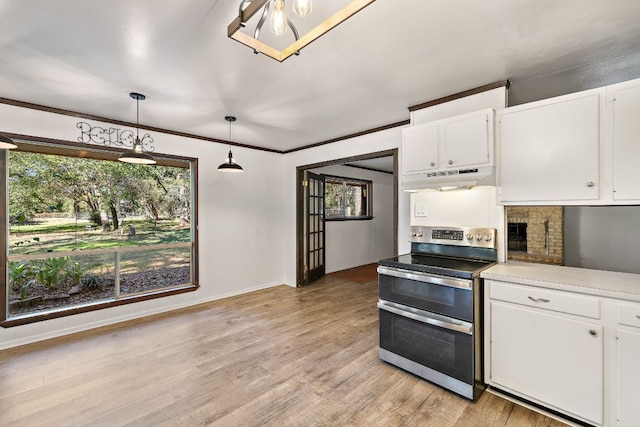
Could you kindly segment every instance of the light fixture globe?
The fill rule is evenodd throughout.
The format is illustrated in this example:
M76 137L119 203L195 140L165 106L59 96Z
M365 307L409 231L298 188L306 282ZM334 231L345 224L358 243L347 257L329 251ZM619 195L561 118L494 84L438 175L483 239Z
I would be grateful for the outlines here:
M243 172L243 168L239 164L235 163L233 157L232 152L230 146L227 161L219 166L218 169L219 172L236 173ZM229 142L231 142L231 124L236 121L236 117L232 116L225 116L225 120L229 122Z
M153 165L157 163L155 159L149 154L144 151L142 143L139 137L139 101L146 99L145 95L139 93L131 92L130 97L136 100L136 137L131 151L121 154L118 159L120 161L126 163Z
M297 15L301 17L305 17L311 14L312 10L312 0L294 0L293 3L293 10L296 14Z
M0 134L0 149L13 149L17 148L17 146L12 139L2 134Z

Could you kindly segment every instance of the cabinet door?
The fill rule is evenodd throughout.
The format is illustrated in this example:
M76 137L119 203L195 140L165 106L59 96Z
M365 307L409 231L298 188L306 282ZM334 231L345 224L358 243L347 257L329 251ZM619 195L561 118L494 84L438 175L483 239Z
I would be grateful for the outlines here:
M402 174L407 175L414 174L436 169L438 168L438 150L439 130L438 126L425 125L407 128L403 130L402 153Z
M453 168L457 169L469 166L477 166L489 164L492 160L492 141L493 115L483 113L474 117L469 117L445 123L443 126L443 147L441 159L444 168Z
M638 388L640 384L640 333L632 332L624 330L618 330L617 349L617 354L618 380L617 384L618 408L618 426L623 427L637 427L640 421L640 405L638 401Z
M504 202L563 202L597 200L599 196L599 158L601 105L605 98L603 89L536 103L532 106L503 110L498 119L499 145L500 156L499 169L500 200Z
M603 347L602 326L545 313L543 310L532 309L492 301L490 307L491 311L490 340L490 378L493 383L515 393L539 402L574 417L601 425L603 420Z
M640 169L637 164L640 157L640 86L614 90L613 113L614 168L614 200L640 200Z

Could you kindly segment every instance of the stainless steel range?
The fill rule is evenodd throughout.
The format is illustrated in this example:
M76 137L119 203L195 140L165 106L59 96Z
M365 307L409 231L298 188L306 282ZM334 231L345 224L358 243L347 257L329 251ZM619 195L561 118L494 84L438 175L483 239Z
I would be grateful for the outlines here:
M496 230L489 228L465 228L412 226L410 232L411 253L379 261L378 269L379 285L380 354L381 359L457 393L474 401L484 389L482 373L482 280L479 276L480 272L495 263L497 254L496 247Z

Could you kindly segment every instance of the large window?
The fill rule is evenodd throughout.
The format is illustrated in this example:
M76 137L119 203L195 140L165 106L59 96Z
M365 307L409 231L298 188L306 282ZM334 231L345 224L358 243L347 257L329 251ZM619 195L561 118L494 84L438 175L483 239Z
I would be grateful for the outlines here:
M332 220L371 219L372 215L371 209L372 203L372 181L325 175L325 220Z
M1 155L7 181L2 190L2 199L8 213L3 225L8 232L4 236L3 270L6 285L1 293L4 300L1 322L3 326L10 326L193 290L197 287L194 200L195 188L195 159L159 158L156 166L127 164L116 161L116 154L105 151L75 151L70 147L56 147L29 143L20 145L20 150L5 151Z

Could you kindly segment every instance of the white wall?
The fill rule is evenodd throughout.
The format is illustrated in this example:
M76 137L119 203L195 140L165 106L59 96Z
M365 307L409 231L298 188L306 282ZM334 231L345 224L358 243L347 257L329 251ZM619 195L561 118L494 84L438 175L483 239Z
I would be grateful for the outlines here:
M422 124L459 115L473 112L489 108L493 108L497 110L507 106L507 91L506 87L501 87L454 100L411 112L411 121L412 125Z
M393 175L385 173L366 170L340 165L335 165L311 170L315 173L360 179L373 181L373 220L333 221L326 221L325 226L326 234L325 251L326 255L325 268L327 273L338 271L376 262L381 259L393 256L393 240L396 232L393 222Z
M285 231L285 252L284 256L285 264L284 269L285 273L284 282L295 286L296 280L296 232L295 225L296 203L296 167L303 166L370 153L397 148L400 146L402 135L401 126L351 139L291 153L285 156L285 214L285 223L289 224ZM400 237L398 241L398 253L404 253L410 251L410 245L404 236L408 236L409 224L409 194L400 191L398 205L398 233Z
M498 261L504 262L506 255L506 248L504 230L504 210L502 206L498 206L496 200L496 187L476 187L469 190L463 189L451 191L426 190L411 194L411 225L463 227L485 227L497 229L498 251Z
M234 158L245 168L244 174L224 174L216 172L217 166L225 160L228 149L226 145L151 132L155 140L156 152L199 158L199 221L200 289L188 293L10 328L0 328L0 348L6 348L77 331L208 301L235 294L283 283L286 230L295 226L283 218L285 194L284 155L233 147ZM3 132L74 141L80 136L75 124L81 119L4 105L0 105L1 126ZM109 125L82 119L94 125Z
M0 330L0 348L5 348L147 315L179 308L282 283L295 287L296 276L296 167L392 149L400 148L403 128L399 127L284 155L234 147L235 160L245 168L244 174L219 174L216 169L225 159L228 147L220 144L152 132L157 152L199 158L199 187L200 289L193 292L56 319ZM72 117L0 104L1 129L4 132L76 142L80 132L75 126L80 119ZM407 240L412 209L409 193L399 191L398 210L398 253L407 253L411 248ZM434 206L444 215L452 211L452 206L437 202ZM88 121L92 124L108 127L108 123ZM466 225L475 225L466 220Z

